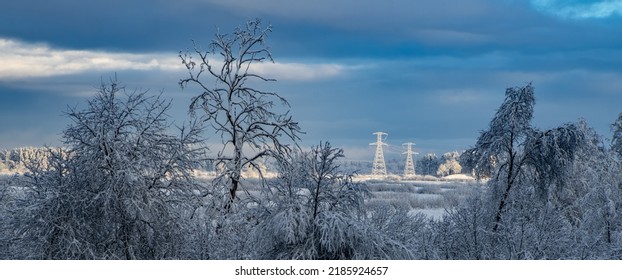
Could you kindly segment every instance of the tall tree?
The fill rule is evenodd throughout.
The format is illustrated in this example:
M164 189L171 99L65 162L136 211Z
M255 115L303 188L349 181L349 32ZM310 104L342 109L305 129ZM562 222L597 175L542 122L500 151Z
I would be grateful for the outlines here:
M180 135L169 134L171 124L167 119L167 112L171 103L156 96L149 96L144 92L127 92L114 80L108 85L103 84L85 109L70 108L67 114L72 122L62 134L67 150L51 150L47 164L30 165L27 184L33 192L35 206L26 208L34 219L26 232L43 243L40 257L47 259L157 259L174 257L175 245L182 243L175 231L179 229L180 217L176 216L186 206L182 202L187 200L198 187L192 180L190 174L202 152L199 135L200 127L193 125L181 129Z
M530 83L523 87L506 88L505 99L497 111L490 123L488 130L482 132L477 141L474 152L478 155L478 165L483 166L488 166L491 159L494 159L498 167L495 180L501 180L501 189L497 190L500 197L494 217L493 231L497 231L501 218L502 213L507 202L510 193L526 162L523 150L523 144L532 132L531 123L535 101L534 96L534 89Z
M216 33L206 52L198 44L194 43L194 50L180 53L181 61L188 70L188 77L180 80L180 87L185 88L191 85L196 86L203 92L193 98L190 107L191 112L202 114L202 121L207 123L222 140L223 145L213 162L224 167L220 179L225 179L228 186L229 198L224 208L228 208L235 198L241 179L241 172L244 167L249 165L259 170L257 164L260 160L279 157L283 150L290 147L282 139L294 141L299 139L298 135L301 131L297 122L293 121L288 111L280 112L278 106L289 108L288 102L277 93L263 90L256 87L260 82L271 82L276 80L259 75L255 70L257 65L274 61L265 42L272 27L262 28L260 19L247 22L244 26L236 28L231 34ZM223 61L214 62L218 58Z
M611 129L613 133L611 149L618 155L622 158L622 114L621 112L615 122L611 125Z
M416 161L416 169L423 175L435 175L438 168L440 164L440 162L435 153L428 153Z

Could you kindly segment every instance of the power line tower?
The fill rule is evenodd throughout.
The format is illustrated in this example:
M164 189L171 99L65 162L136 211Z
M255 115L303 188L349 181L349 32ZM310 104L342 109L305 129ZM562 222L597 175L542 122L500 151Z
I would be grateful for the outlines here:
M373 164L372 173L372 175L376 175L385 176L387 175L386 167L384 159L383 150L382 146L387 144L382 142L382 136L385 135L389 136L388 135L387 133L379 132L377 132L372 134L378 135L377 136L377 142L373 143L370 143L370 145L377 145Z
M404 154L407 154L406 165L405 163L404 173L404 177L413 176L415 176L415 169L414 165L413 158L412 159L413 154L419 154L417 153L412 151L412 146L416 144L414 143L409 142L409 143L402 144L407 146L407 152L404 152Z

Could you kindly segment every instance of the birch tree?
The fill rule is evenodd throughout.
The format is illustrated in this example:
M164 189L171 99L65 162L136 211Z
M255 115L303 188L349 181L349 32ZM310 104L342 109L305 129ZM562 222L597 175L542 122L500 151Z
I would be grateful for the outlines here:
M531 132L531 121L533 114L533 107L535 103L533 86L529 84L523 87L506 88L505 99L497 111L490 123L488 130L482 132L476 143L476 148L474 151L478 156L478 165L483 166L488 166L491 158L496 159L498 166L495 179L504 182L500 185L498 205L494 217L493 231L497 231L502 213L505 207L510 193L521 173L525 163L525 159L523 151L523 144L526 140Z
M224 205L227 209L234 200L242 178L241 172L247 165L259 170L257 163L261 160L277 157L289 148L287 140L295 141L299 139L300 127L288 113L289 103L279 94L259 88L261 84L275 81L275 79L265 77L257 71L257 66L274 61L266 43L268 34L272 31L271 26L265 28L261 26L261 21L257 19L248 22L243 26L237 28L231 33L216 33L207 50L203 50L196 42L192 51L179 54L182 64L188 69L188 76L180 80L180 87L185 88L191 87L196 88L202 93L192 98L190 109L192 113L201 115L201 120L209 125L217 137L221 139L222 145L213 162L223 167L222 178L228 186L228 202Z
M616 178L615 165L608 163L606 150L599 137L584 121L566 124L548 130L540 130L531 126L534 102L533 89L530 84L524 87L510 88L506 91L506 98L491 122L490 128L481 134L475 147L467 151L465 158L478 174L490 172L491 178L488 183L490 200L482 205L490 210L481 213L485 225L490 226L483 230L491 233L487 258L529 259L534 258L567 258L575 256L574 248L585 248L584 244L572 243L578 240L594 240L580 235L586 224L603 225L603 239L595 238L605 247L611 248L618 225L614 222L619 208L615 195L608 195L617 192L617 183L611 183L611 178Z

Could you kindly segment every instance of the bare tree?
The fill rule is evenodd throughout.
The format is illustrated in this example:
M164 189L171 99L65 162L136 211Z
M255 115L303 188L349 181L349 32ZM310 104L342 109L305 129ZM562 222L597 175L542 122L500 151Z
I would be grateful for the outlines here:
M282 140L283 137L294 142L299 139L298 135L301 131L297 122L293 121L288 111L278 112L277 105L289 108L288 102L278 94L256 88L257 82L271 82L275 80L263 76L253 71L255 65L274 61L265 42L271 27L262 28L260 19L247 22L245 26L236 28L231 34L216 33L206 52L194 42L194 50L179 54L181 61L188 70L188 77L181 80L179 84L183 89L191 85L197 86L203 92L192 99L190 109L192 113L202 112L202 121L208 123L224 144L213 161L225 168L219 179L224 179L229 187L229 201L224 205L227 209L235 198L240 182L242 169L246 166L257 167L258 160L279 157L283 149L290 149ZM222 59L222 62L212 62L217 58Z

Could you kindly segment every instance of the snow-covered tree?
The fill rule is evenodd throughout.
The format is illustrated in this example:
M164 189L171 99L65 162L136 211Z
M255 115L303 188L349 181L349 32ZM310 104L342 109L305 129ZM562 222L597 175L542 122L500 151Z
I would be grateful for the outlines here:
M576 124L568 124L544 131L533 129L522 144L523 150L515 155L523 159L521 172L514 180L514 186L508 194L501 218L497 221L499 206L499 188L505 189L505 181L503 175L499 181L499 174L505 174L501 167L497 167L488 183L488 188L477 192L462 205L448 212L444 219L449 222L443 230L450 232L445 237L453 242L441 244L447 258L470 259L547 259L572 258L576 255L573 249L583 245L575 243L579 236L578 232L587 209L599 206L593 205L588 207L584 200L589 188L584 182L594 183L599 177L608 176L603 173L586 176L581 170L590 170L591 162L603 160L601 150L585 124L580 122Z
M478 139L474 150L478 157L477 161L477 165L484 166L488 165L491 158L495 158L497 167L495 177L495 181L500 181L495 186L495 190L498 196L498 205L495 214L495 222L493 226L493 231L497 230L500 222L502 214L508 200L511 191L522 172L525 164L525 157L523 149L523 144L532 131L531 126L531 121L533 114L533 107L535 103L533 86L529 84L523 87L519 87L507 88L504 101L497 111L490 123L488 130L482 132Z
M583 121L566 124L552 129L540 130L532 127L530 123L533 112L533 88L529 84L525 87L507 89L505 100L494 117L488 130L483 132L474 148L467 151L465 156L479 174L486 171L492 177L488 182L489 192L481 203L474 203L450 213L446 220L451 222L445 230L452 232L452 227L474 233L480 232L477 240L481 258L514 259L600 258L617 254L620 250L620 224L618 220L621 207L618 168L612 161L600 137ZM473 222L478 221L480 229L475 230L466 223L457 223L467 217ZM461 239L472 247L476 238Z
M611 148L614 152L622 158L622 114L621 112L615 122L611 125L611 129L613 133L612 139Z
M216 33L206 52L195 42L193 51L180 54L181 61L188 70L188 77L180 80L181 88L197 87L202 93L192 99L190 107L191 111L202 116L202 121L208 124L222 141L223 145L217 155L216 164L223 163L224 169L221 179L225 179L228 186L228 201L225 208L234 200L240 183L242 170L249 165L257 169L257 163L268 158L277 158L288 149L287 140L296 141L300 132L299 124L294 121L286 110L289 105L287 101L277 93L264 90L257 87L261 82L270 82L275 80L261 76L256 67L274 60L265 42L272 27L262 28L260 19L249 21L244 26L236 28L231 34Z
M587 126L583 120L576 125L585 140L583 144L575 153L575 159L566 174L566 182L557 189L555 196L558 207L563 210L564 216L573 227L573 239L577 240L576 244L572 246L574 257L582 259L595 259L612 258L617 259L622 256L622 225L620 218L622 214L622 170L615 155L605 148L604 140L594 129Z
M184 211L190 211L190 202L194 190L199 188L191 178L191 172L202 152L199 127L191 123L189 127L181 127L179 135L172 135L171 124L167 119L167 111L171 104L157 96L148 96L146 92L127 92L114 80L108 85L103 84L85 109L69 108L67 115L72 121L62 135L67 149L51 150L47 169L40 165L30 165L26 183L32 191L33 206L26 208L33 219L26 228L27 234L40 249L28 257L51 259L151 259L174 258L178 247L183 241L178 233L184 220Z
M460 154L456 151L450 152L444 154L441 160L443 162L439 166L436 172L436 176L445 176L455 174L459 174L462 172L462 168L459 162Z
M14 165L14 163L11 158L11 150L4 150L0 152L0 162L3 162L4 165L7 170L9 170L13 169Z
M8 150L0 151L0 166L2 166L7 170L17 173L23 173L28 162L35 161L45 163L48 154L47 149L43 148L31 147L21 147Z
M440 165L440 162L436 154L432 153L428 153L415 162L417 172L421 174L422 175L436 175L436 171L437 171Z
M0 150L0 171L8 171L8 165L6 161L4 161Z
M313 148L310 152L296 152L292 154L289 161L281 163L280 177L266 200L265 217L258 227L257 234L261 257L271 259L375 259L410 258L410 253L404 245L375 228L368 222L363 208L365 191L363 186L352 181L350 175L341 173L337 160L343 157L343 151L332 147L328 142Z

